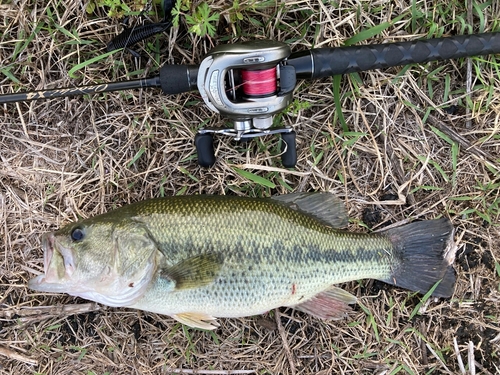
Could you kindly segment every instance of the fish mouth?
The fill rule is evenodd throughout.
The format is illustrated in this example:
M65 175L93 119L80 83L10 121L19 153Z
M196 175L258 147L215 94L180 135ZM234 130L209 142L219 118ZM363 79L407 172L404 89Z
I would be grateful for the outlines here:
M57 240L53 233L47 233L42 236L42 248L44 251L44 273L32 279L28 282L28 286L33 290L51 292L64 292L67 288L67 281L74 269L73 263L74 264L71 250L63 247Z
M42 248L44 251L44 271L46 276L49 272L49 266L53 257L54 253L55 236L52 234L44 234L42 237Z

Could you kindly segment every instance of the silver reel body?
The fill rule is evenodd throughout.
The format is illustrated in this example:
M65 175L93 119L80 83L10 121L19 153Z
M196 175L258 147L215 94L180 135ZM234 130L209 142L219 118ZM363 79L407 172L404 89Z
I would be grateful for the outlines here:
M213 154L213 134L222 134L231 136L238 140L251 138L268 134L277 134L288 135L288 142L294 144L287 144L284 148L285 153L293 147L293 155L295 155L295 134L291 128L277 128L269 130L273 124L273 117L275 113L281 112L291 103L296 81L295 67L286 65L286 60L291 54L290 48L287 44L275 41L261 40L232 45L222 45L213 49L200 64L197 80L198 89L206 105L213 111L232 120L235 129L199 129L196 143L200 165L207 166L213 165L215 161ZM296 161L285 156L287 167L293 167ZM293 133L293 143L291 137Z

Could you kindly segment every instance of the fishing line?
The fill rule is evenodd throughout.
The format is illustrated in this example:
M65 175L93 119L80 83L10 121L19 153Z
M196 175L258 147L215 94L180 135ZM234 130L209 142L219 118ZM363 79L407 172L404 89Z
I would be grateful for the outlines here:
M270 69L258 70L246 70L242 69L241 74L243 89L244 94L248 96L255 96L259 97L271 95L275 94L277 91L277 69L278 68L274 67Z

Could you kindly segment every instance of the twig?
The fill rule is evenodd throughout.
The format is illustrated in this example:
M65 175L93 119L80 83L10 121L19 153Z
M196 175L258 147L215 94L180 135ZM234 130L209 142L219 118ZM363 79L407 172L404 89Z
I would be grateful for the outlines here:
M500 341L500 334L499 334L495 336L496 337L489 341L492 343L497 342L495 341Z
M466 372L461 355L459 350L458 343L456 337L454 337L453 340L454 347L455 353L456 354L459 368L462 374L465 375L466 373Z
M471 153L472 154L482 161L485 161L491 164L494 168L499 168L493 156L481 149L475 146L462 136L449 127L432 115L429 115L427 119L431 125L435 127L444 133L460 145L461 149Z
M253 374L257 374L256 370L207 370L187 369L178 368L176 369L168 369L168 371L172 373L189 374L212 375L230 375Z
M425 367L426 366L428 365L428 361L427 352L425 346L425 340L424 340L421 338L420 340L422 356L422 363ZM425 323L422 321L420 325L420 331L422 335L422 337L426 337L427 330L426 329Z
M13 351L11 349L0 346L0 355L6 356L8 358L23 362L34 365L38 365L38 361L25 356Z
M472 341L469 341L468 346L468 361L470 373L471 375L475 375L476 373L475 368L474 349L474 345Z
M307 176L311 174L311 172L302 172L285 169L281 168L266 166L264 165L252 164L246 163L248 164L235 164L234 166L241 169L250 169L267 171L274 172L289 174L294 175L301 177L303 176Z
M475 361L474 362L474 366L481 370L481 374L486 375L493 375L493 373L492 373L486 369L479 363ZM497 370L496 374L499 374L500 372L498 372L498 366L497 368L496 366Z
M296 370L292 352L291 352L287 339L286 333L284 328L281 323L281 314L278 309L275 310L276 314L276 321L283 345L286 355L290 364L291 374L294 375L296 374Z
M19 316L19 322L31 322L48 318L55 316L59 316L63 315L66 316L100 310L100 305L94 302L91 303L67 305L51 306L27 307L6 309L0 309L0 317L4 317L11 320L14 316Z
M453 372L449 370L445 364L442 360L432 348L427 342L426 346L428 349L439 362L444 368L448 374L453 374Z
M400 163L391 145L391 142L388 142L386 135L382 132L380 135L382 141L385 145L386 150L386 154L391 163L392 170L395 174L398 182L400 186L405 185L404 182L406 179ZM406 195L407 200L410 205L415 205L416 203L415 199L410 189Z

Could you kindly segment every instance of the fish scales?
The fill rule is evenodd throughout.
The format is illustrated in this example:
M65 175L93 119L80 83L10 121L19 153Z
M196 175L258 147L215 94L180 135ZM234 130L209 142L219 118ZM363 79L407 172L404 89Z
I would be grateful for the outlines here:
M390 241L383 237L375 237L359 233L342 232L324 225L306 215L279 204L271 204L264 200L234 198L218 199L217 204L203 196L174 200L168 200L139 207L137 212L130 212L131 216L137 215L147 226L164 254L168 254L167 266L200 253L219 252L224 256L224 263L214 283L200 288L183 290L167 295L159 279L159 287L152 287L150 292L141 300L137 301L136 306L147 306L148 310L160 312L167 305L171 305L174 312L186 309L193 310L202 305L205 312L219 316L240 316L250 303L253 308L250 314L258 314L268 310L270 306L292 306L316 294L318 289L324 289L333 284L355 279L388 277L393 262ZM297 290L292 296L293 284Z
M129 307L170 315L181 322L195 327L211 329L215 327L215 317L238 317L259 314L279 306L291 306L324 319L340 318L348 311L347 304L355 303L355 297L331 285L353 280L372 278L424 293L437 282L441 283L433 292L438 296L451 296L455 279L451 265L454 256L446 256L454 230L447 218L414 223L377 234L356 233L337 229L347 220L340 201L329 194L298 193L272 199L258 199L224 196L187 196L155 199L128 205L98 216L67 225L58 231L43 237L42 244L45 250L45 273L30 281L29 286L37 291L64 292L113 306Z

